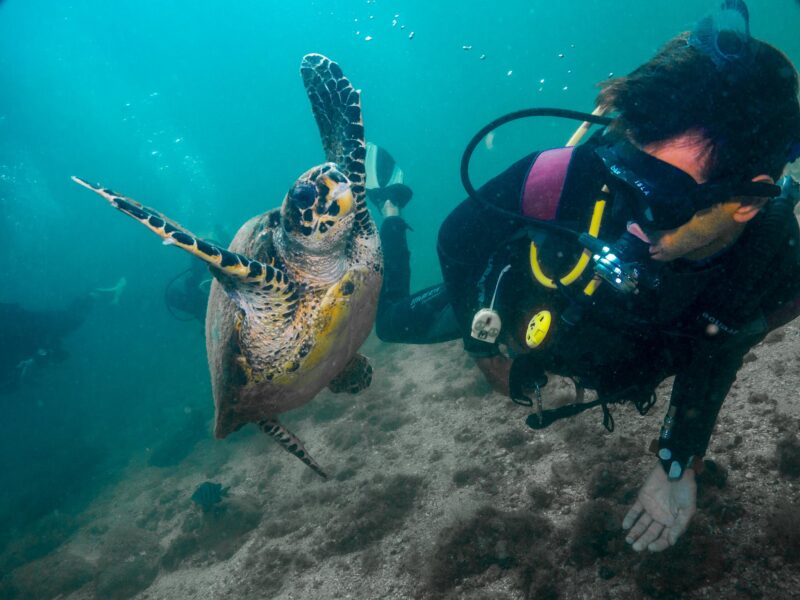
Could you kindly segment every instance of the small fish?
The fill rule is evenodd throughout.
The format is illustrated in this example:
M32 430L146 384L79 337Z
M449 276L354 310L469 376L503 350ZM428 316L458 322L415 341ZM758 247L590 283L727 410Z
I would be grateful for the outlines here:
M200 484L195 490L190 499L197 504L205 512L209 512L218 504L222 501L223 497L227 496L229 487L224 487L219 483L206 481Z

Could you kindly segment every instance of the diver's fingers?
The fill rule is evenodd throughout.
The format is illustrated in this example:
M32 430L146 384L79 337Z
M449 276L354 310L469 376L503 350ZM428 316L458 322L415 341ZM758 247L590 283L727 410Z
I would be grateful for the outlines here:
M638 552L648 547L660 537L664 529L664 525L658 522L653 520L643 533L635 542L632 547L634 551Z
M643 512L630 530L626 538L626 543L633 544L637 542L650 526L653 522L653 518L647 513Z
M647 547L648 550L654 552L659 552L668 548L675 543L672 538L672 529L674 528L665 527L657 539L650 543Z
M643 511L643 507L642 503L637 499L633 506L629 510L624 518L622 526L626 530L631 528L634 524L640 515Z

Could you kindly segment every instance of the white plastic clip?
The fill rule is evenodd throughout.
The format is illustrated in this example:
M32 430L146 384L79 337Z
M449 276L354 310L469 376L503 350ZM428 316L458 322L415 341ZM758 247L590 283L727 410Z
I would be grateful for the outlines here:
M502 323L499 315L494 309L484 308L478 311L473 318L471 330L471 336L476 339L490 343L494 343L499 335L502 325Z
M471 337L489 343L495 343L498 336L501 330L502 322L498 312L494 310L494 306L496 299L499 286L503 276L512 266L508 265L503 268L498 277L491 302L490 307L480 309L475 315L472 322L471 331Z

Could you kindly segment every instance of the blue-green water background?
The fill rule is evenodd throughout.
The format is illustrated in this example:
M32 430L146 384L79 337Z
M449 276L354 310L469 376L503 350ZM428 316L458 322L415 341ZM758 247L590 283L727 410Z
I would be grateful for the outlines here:
M130 460L141 460L149 448L179 428L191 410L210 418L213 411L200 326L171 319L162 300L165 286L188 262L180 251L163 248L155 237L68 180L74 174L105 184L157 208L202 235L219 225L231 232L251 216L277 206L296 176L324 157L298 72L301 55L317 51L337 60L362 93L367 138L391 150L416 194L405 215L412 226L414 287L436 283L439 277L434 245L439 222L464 196L457 173L462 149L474 131L494 117L525 106L556 106L589 111L600 80L632 70L674 34L687 29L716 3L691 0L544 1L410 0L173 1L149 0L7 0L0 4L0 234L4 250L0 264L0 300L33 308L62 307L75 296L125 275L129 285L119 307L97 307L82 328L66 340L69 360L39 373L16 394L1 397L0 442L0 526L23 524L56 508L65 509L84 492L113 479ZM574 125L548 121L510 126L496 133L493 150L479 148L473 170L478 181L535 148L563 144ZM800 8L795 0L751 0L752 33L782 48L796 64L800 63Z

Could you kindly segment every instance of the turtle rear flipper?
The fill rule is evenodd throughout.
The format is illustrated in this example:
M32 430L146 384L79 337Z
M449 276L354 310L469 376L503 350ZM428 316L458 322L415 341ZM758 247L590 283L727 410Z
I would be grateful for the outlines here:
M355 394L360 392L369 387L371 383L373 370L367 358L362 355L357 353L337 376L328 385L329 390L335 393L348 393Z
M164 244L177 246L213 266L212 272L228 291L233 283L234 288L237 283L258 284L270 291L286 297L296 296L296 287L287 274L272 266L230 251L216 244L199 238L161 213L138 202L108 189L93 185L82 179L73 176L72 180L103 197L109 204L143 224L161 238Z
M298 458L320 476L327 480L327 475L308 453L300 440L277 420L277 419L264 419L258 423L259 428L265 433L277 441L285 450Z

